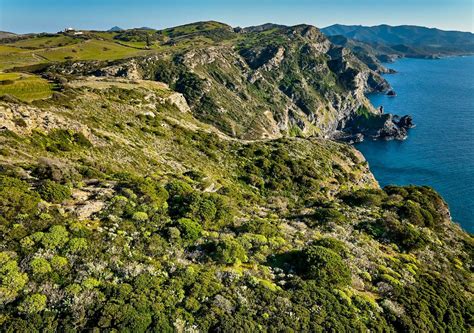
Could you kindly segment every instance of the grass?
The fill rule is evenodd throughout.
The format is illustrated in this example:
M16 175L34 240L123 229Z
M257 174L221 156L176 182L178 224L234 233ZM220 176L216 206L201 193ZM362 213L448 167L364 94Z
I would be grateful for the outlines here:
M33 54L29 51L26 51L20 48L12 46L6 45L0 45L0 70L1 70L18 66L22 66L34 64L39 62L40 58L35 58Z
M76 38L65 36L57 37L39 37L23 40L7 45L0 45L0 71L11 68L28 66L36 64L52 62L61 62L69 60L114 60L139 55L150 51L136 49L142 45L122 45L112 40L103 40L95 39L83 40ZM102 33L99 38L110 37L106 34Z
M43 99L50 97L52 93L52 85L42 78L36 76L19 73L0 73L0 95L11 95L23 101L30 102L34 100Z
M59 35L55 36L41 36L20 40L16 42L7 45L13 46L18 48L29 49L35 49L52 48L64 46L73 44L77 44L80 40L80 39L68 36Z
M113 41L115 36L119 33L116 32L99 31L95 31L87 33L99 39Z
M22 50L17 47L6 45L0 45L0 55L3 54L8 54L12 53L21 52Z
M136 55L144 51L120 45L116 43L108 41L92 40L88 40L81 43L58 48L42 50L38 55L45 58L50 61L79 60L114 60L131 56Z

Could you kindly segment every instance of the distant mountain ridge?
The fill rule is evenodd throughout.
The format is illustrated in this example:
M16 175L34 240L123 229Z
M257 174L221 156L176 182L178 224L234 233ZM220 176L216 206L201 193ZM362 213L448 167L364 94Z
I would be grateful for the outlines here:
M474 54L474 34L469 32L453 31L446 31L435 28L407 25L398 26L380 25L371 27L358 25L344 25L337 24L321 29L321 31L337 44L350 47L345 40L334 36L343 36L353 41L360 46L360 42L368 44L374 49L374 53L381 59L386 60L389 58L404 57L410 57L431 58L443 56Z

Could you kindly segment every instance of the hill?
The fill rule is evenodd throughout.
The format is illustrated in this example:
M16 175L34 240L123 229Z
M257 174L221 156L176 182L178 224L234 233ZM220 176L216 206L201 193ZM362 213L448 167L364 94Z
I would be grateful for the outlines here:
M384 60L389 59L386 57L398 57L402 56L428 58L452 55L465 55L474 53L474 34L469 32L449 31L444 31L439 29L405 25L401 26L396 26L382 25L370 27L364 26L349 26L336 24L322 29L322 32L329 36L343 36L352 40L369 44L378 52L378 57L385 57Z
M0 39L7 38L9 38L17 36L15 33L8 32L2 31L0 31Z
M117 26L115 26L111 28L107 31L112 32L117 32L125 30Z
M396 124L373 108L365 97L366 92L384 91L389 88L387 82L346 49L334 45L315 27L304 25L292 27L274 26L273 29L253 32L237 31L225 24L210 21L192 24L156 31L133 29L120 32L101 32L85 31L78 35L68 33L53 35L40 35L0 45L4 48L2 67L11 71L26 71L30 70L52 76L77 75L116 76L163 81L185 95L195 116L201 120L214 125L227 134L242 139L276 138L286 134L310 136L335 137L346 131L350 141L353 134L345 125L358 117L361 110L368 110L374 124L388 125L368 130L368 136L391 138L405 136L383 130L390 127L398 131ZM71 73L70 61L77 62ZM401 127L398 132L406 133Z
M57 331L194 332L449 331L467 333L472 325L472 288L473 238L452 222L446 202L432 189L424 186L379 187L362 155L352 146L326 138L332 126L343 127L360 117L365 121L385 122L362 95L385 82L347 49L335 46L314 27L304 25L251 32L237 32L224 23L200 22L158 31L135 29L118 32L91 32L32 37L2 44L2 68L9 71L0 75L0 315L1 330L9 332Z

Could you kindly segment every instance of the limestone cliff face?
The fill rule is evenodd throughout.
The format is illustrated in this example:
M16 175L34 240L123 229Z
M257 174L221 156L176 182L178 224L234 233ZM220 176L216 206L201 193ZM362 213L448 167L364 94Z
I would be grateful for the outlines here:
M216 38L212 46L202 47L177 48L176 52L169 52L112 63L78 64L62 70L70 75L79 73L100 76L119 76L134 80L143 79L162 81L169 84L171 88L183 94L197 118L215 126L227 134L242 139L276 138L285 135L297 135L330 137L362 108L378 113L364 96L366 92L383 91L389 87L386 81L364 64L347 49L334 45L314 26L300 25L295 27L270 26L259 29L239 30L225 39Z

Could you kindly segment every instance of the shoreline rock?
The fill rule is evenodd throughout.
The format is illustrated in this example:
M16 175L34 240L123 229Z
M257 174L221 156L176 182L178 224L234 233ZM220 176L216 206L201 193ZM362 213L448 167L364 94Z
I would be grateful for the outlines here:
M413 119L410 115L399 116L391 114L375 114L368 116L357 116L349 120L344 128L333 135L333 139L353 144L362 142L366 138L370 138L373 140L383 140L387 141L396 140L402 141L407 139L408 135L408 130L415 127Z

